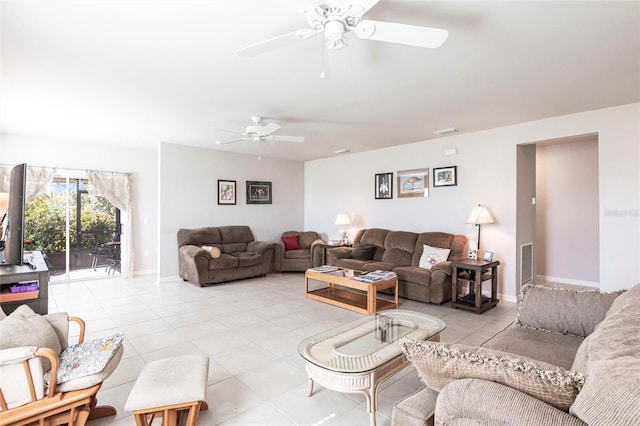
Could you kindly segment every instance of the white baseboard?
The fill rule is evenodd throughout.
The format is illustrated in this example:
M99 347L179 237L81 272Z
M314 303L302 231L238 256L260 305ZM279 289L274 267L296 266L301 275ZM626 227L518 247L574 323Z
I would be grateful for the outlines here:
M596 288L600 288L600 282L594 282L579 280L547 276L540 275L536 275L536 281L552 282L553 283L573 285L579 286L583 286Z
M148 270L134 270L133 275L134 276L155 275L157 274L157 269L150 269Z

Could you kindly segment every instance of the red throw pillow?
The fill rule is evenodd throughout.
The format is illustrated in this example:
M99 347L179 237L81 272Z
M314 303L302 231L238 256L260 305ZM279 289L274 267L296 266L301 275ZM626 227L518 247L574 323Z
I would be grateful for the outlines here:
M280 237L283 242L285 246L285 250L300 250L299 237L300 236L296 235L294 236L284 237Z

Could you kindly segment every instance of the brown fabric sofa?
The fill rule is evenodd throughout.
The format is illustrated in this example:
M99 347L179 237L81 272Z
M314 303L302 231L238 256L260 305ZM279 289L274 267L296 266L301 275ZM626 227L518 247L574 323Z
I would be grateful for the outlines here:
M515 322L479 347L451 344L400 340L401 347L427 386L395 404L392 414L392 425L402 426L425 425L536 425L545 426L568 425L637 425L640 418L640 317L640 283L625 292L606 293L558 289L538 286L526 286L520 296L519 313ZM571 397L567 398L567 390L571 390Z
M270 272L273 255L273 244L255 240L249 226L221 226L219 227L206 227L194 229L180 229L177 234L177 238L179 253L179 276L185 280L199 284L200 286L257 276L264 276Z
M388 270L396 273L399 281L399 297L430 303L442 303L451 299L452 277L451 259L464 257L467 238L462 235L456 235L440 232L431 232L419 233L372 228L360 230L356 235L353 247L336 247L328 250L328 264L363 271ZM433 265L431 269L422 268L418 266L422 255L424 245L446 249L450 249L449 260ZM355 259L351 256L359 246L364 244L376 247L371 259Z
M310 268L322 265L323 261L323 246L325 243L320 237L318 233L313 231L300 232L296 231L286 231L281 236L285 238L292 238L298 241L299 249L291 249L287 250L282 238L274 242L274 268L276 272L291 271L305 271Z

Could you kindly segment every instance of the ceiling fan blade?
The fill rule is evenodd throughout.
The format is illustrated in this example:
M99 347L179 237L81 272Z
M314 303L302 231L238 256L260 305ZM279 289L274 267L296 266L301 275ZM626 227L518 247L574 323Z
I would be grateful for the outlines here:
M430 48L436 48L442 45L448 37L448 30L441 29L377 21L363 20L356 27L354 32L358 38L367 39Z
M281 128L281 126L275 123L269 123L263 127L260 132L261 134L266 136L269 135L277 130Z
M264 138L266 140L273 141L294 142L305 142L305 137L293 136L275 135L271 135Z
M250 57L272 50L287 46L293 44L298 41L313 37L318 33L308 29L303 29L285 34L248 46L235 51L236 54L243 57Z
M239 141L246 141L251 139L249 138L235 138L237 139L233 139L224 141L216 141L216 144L220 145L222 144L226 144Z

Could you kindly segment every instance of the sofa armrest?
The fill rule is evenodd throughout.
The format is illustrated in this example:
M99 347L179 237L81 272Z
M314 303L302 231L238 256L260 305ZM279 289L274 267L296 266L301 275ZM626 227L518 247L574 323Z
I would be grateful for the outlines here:
M341 258L349 258L354 248L348 247L337 247L335 248L331 248L327 249L327 258L328 264L333 265Z
M273 242L273 256L274 270L277 272L282 272L283 268L283 262L285 250L285 246L283 240L278 240Z
M310 255L311 259L312 267L320 266L324 264L324 248L325 242L321 239L317 239L312 242L310 249Z
M501 425L507 426L514 425L555 425L588 426L583 421L538 399L510 387L494 382L478 379L462 379L451 382L442 389L436 401L435 424L457 424L455 420L475 420L474 424Z
M211 259L211 255L210 251L202 248L203 247L192 245L185 245L180 247L180 252L186 256L194 258L198 256L203 256L209 260Z
M452 272L451 261L445 261L434 264L431 268L432 271L442 271L446 273L446 275L451 276Z

